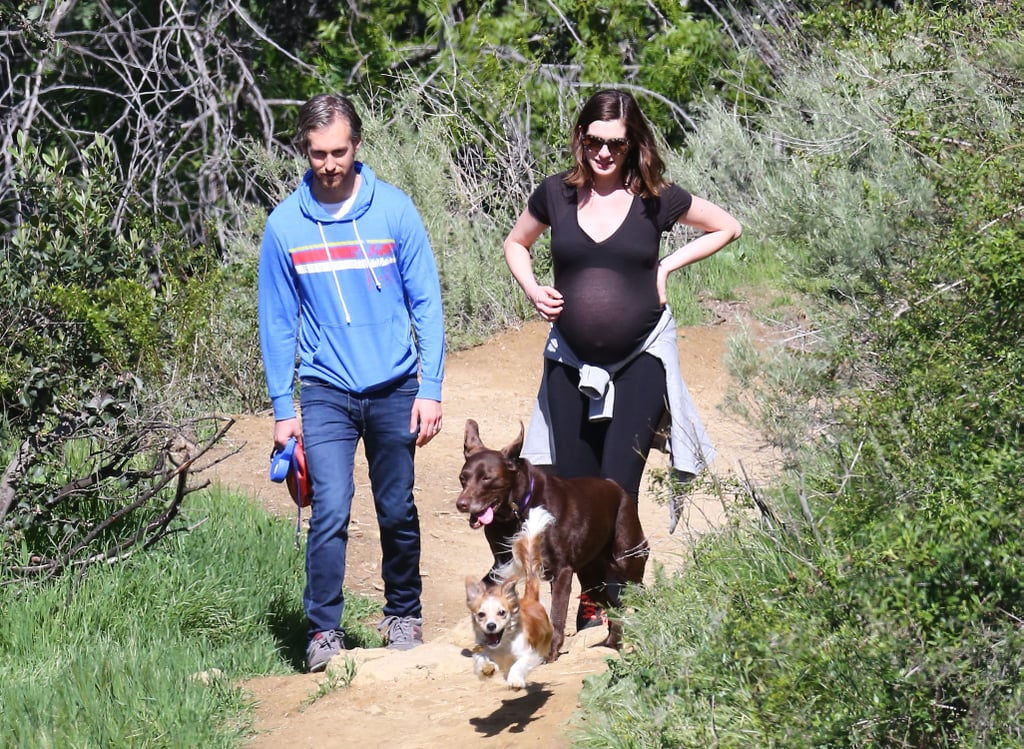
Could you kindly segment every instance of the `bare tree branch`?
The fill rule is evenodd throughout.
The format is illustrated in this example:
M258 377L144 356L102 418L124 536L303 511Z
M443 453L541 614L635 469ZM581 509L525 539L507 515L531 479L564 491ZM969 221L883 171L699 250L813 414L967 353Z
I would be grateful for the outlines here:
M241 202L260 202L262 191L241 153L244 140L256 131L264 148L285 148L277 121L282 109L296 102L264 99L258 69L268 48L310 74L316 70L273 42L238 2L202 4L202 12L191 12L183 4L164 0L156 7L161 17L155 22L142 16L137 8L126 13L113 9L107 0L98 0L93 7L100 20L92 30L69 29L61 22L77 7L78 0L40 5L40 25L53 36L49 49L40 49L27 32L9 31L0 37L0 55L9 74L0 86L0 151L4 153L0 183L0 194L14 201L14 222L22 211L13 188L16 166L9 152L19 131L36 134L40 120L45 120L47 133L58 133L73 162L81 159L81 152L99 132L118 144L121 175L128 194L114 217L114 231L124 230L132 219L127 206L140 204L155 215L172 217L184 229L186 241L198 243L215 239L224 247L224 232L240 219L234 206ZM239 27L249 32L244 39L228 31ZM211 227L218 231L218 237L208 237Z
M96 562L112 562L127 558L133 548L148 548L172 531L187 495L209 486L209 480L191 484L189 479L228 457L239 448L209 460L211 450L224 438L235 419L219 416L200 417L179 423L131 420L122 416L113 426L95 414L82 413L64 417L57 429L41 438L25 440L5 474L0 493L3 501L0 525L19 535L31 556L24 560L19 544L0 545L1 585L21 580L52 576L72 567L82 569ZM76 445L92 446L94 461L82 464L78 476L49 491L23 481L28 467L38 464L52 465ZM34 546L23 533L35 523L45 523L48 529L59 528L62 538L45 546ZM81 508L98 506L111 508L102 515ZM201 443L193 437L199 432L209 433ZM120 403L110 402L103 407L118 410Z

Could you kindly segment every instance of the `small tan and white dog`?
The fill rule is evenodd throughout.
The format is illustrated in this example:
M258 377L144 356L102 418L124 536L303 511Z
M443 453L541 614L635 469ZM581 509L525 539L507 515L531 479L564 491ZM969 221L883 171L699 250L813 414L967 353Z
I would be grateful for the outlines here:
M498 667L502 671L510 688L516 690L525 688L527 674L546 660L553 636L553 629L548 613L539 596L542 573L541 540L544 531L554 520L553 515L542 507L532 508L521 529L511 540L513 561L499 573L502 581L491 585L470 576L466 580L467 605L470 611L476 638L474 653L474 672L482 679L492 676ZM525 583L522 597L518 596L516 586L521 576Z

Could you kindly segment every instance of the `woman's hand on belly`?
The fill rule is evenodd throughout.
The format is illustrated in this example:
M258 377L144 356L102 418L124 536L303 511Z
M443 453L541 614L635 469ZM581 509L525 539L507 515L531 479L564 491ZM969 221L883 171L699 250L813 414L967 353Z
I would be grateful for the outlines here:
M564 305L564 301L561 293L553 287L549 286L539 286L536 291L530 298L535 308L542 319L548 322L553 322L558 319L562 311Z

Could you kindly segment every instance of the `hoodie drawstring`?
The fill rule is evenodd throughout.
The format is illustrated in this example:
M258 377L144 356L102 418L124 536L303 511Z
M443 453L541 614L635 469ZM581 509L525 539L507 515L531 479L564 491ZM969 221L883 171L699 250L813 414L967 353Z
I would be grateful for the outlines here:
M322 223L317 221L318 227L325 252L330 265L338 296L344 311L346 324L351 324L351 318L343 295L331 252L326 239ZM352 225L353 230L362 255L366 263L366 267L373 279L376 289L379 291L383 288L375 272L372 264L358 230L357 223L353 220Z
M338 296L344 311L345 319L346 324L351 324L351 319L341 288L329 246L326 239L321 221L317 221L317 225L319 230L322 242L330 265Z
M353 220L352 224L355 235L363 256L367 264L367 267L374 281L376 287L378 291L382 289L381 284L374 270L367 253L363 242L359 234L356 222Z

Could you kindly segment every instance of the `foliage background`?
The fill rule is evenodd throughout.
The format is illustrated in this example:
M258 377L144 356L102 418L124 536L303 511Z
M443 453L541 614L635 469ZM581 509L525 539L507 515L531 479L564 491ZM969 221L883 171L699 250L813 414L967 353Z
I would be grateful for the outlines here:
M616 664L587 697L587 746L1021 746L1021 483L1019 472L1024 406L1020 352L1021 175L1010 163L1022 142L1019 4L1005 3L933 14L920 8L833 24L835 12L818 18L825 44L808 57L801 46L777 83L779 95L754 118L742 164L756 173L764 202L747 226L787 259L786 276L813 306L813 321L797 344L760 351L738 341L732 359L746 388L734 400L788 456L788 474L770 489L736 487L736 525L699 543L687 573L636 595L637 614L626 622L638 644L635 655ZM719 112L703 123L710 132L730 133L727 113ZM741 518L745 508L757 509L761 522L753 526Z

